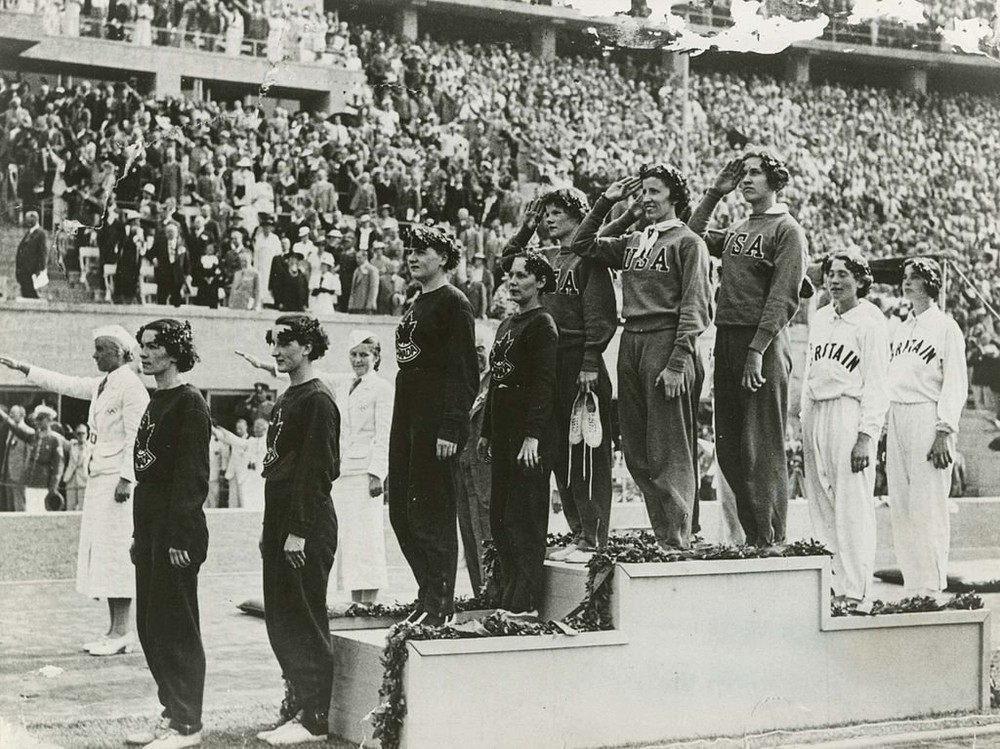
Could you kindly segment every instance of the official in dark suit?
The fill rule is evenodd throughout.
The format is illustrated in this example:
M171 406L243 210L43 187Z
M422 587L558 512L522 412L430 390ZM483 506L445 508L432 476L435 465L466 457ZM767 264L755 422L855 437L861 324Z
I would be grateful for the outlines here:
M191 277L191 264L186 248L180 235L180 230L177 224L171 222L166 224L162 236L158 236L148 256L154 267L154 276L157 287L157 303L180 306L183 301L185 289L190 287Z
M34 285L34 277L46 269L47 265L47 241L45 233L39 224L39 214L34 211L28 211L25 215L26 232L19 244L16 252L15 267L15 275L20 288L21 298L38 299L38 294Z

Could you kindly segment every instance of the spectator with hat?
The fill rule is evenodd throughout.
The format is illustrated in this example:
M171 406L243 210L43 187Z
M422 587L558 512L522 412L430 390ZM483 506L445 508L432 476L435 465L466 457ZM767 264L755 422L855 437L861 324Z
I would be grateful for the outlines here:
M307 268L309 288L313 288L318 283L319 269L319 252L311 237L311 229L307 226L300 226L297 232L297 240L293 246L293 250L300 255L305 261Z
M320 256L320 273L318 285L311 290L310 311L317 316L327 316L333 313L342 291L341 285L334 256L328 252L323 252Z
M64 501L58 490L63 468L62 440L50 426L57 415L55 410L44 404L39 404L31 414L32 426L16 421L0 406L0 416L14 435L30 445L29 456L24 479L24 512L31 514L43 513L48 509L64 510Z
M281 255L281 240L274 230L274 218L270 213L260 215L259 224L254 233L252 242L253 248L253 265L261 275L269 273L273 260ZM260 298L260 306L271 307L274 301L269 287L261 283Z

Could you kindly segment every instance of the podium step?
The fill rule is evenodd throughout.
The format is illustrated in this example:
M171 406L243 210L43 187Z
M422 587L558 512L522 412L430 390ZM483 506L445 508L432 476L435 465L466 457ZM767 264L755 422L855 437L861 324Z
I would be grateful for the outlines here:
M409 642L404 679L406 711L401 746L410 749L434 746L488 746L492 748L597 747L802 728L988 709L989 612L983 610L840 618L830 617L830 564L826 557L788 558L616 565L613 576L612 613L615 630L566 636L506 637ZM380 658L387 630L360 630L333 633L335 660L331 732L353 742L372 746L369 712L377 706L382 673ZM580 600L586 569L552 562L546 564L548 617L559 616Z

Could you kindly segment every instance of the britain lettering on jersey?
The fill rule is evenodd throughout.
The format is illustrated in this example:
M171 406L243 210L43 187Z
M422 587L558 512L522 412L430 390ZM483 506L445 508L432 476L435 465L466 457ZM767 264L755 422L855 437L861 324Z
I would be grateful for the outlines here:
M898 356L907 353L913 353L925 362L929 364L937 358L937 354L936 350L933 346L922 339L911 338L904 342L894 343L890 346L890 360L894 360Z
M750 257L763 260L764 256L762 249L763 243L763 235L759 234L754 235L754 238L747 244L750 238L750 234L746 232L732 233L727 231L724 246L724 251L734 256L738 256L744 254Z
M825 359L836 361L849 371L852 372L860 365L860 358L857 353L843 344L835 342L831 342L814 346L812 352L812 361L815 362Z
M668 273L670 269L666 261L667 246L654 247L646 249L631 246L626 248L623 260L623 271L650 271Z
M421 349L412 340L413 333L416 327L417 322L414 318L411 307L402 318L396 330L396 356L398 362L408 363L416 359L421 354Z

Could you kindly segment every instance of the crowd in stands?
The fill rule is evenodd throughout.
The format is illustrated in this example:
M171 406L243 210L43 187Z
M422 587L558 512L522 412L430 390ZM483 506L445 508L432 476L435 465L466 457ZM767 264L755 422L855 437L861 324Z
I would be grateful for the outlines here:
M130 84L31 87L1 80L3 199L16 197L24 211L50 199L55 226L67 218L101 230L80 232L66 259L73 271L75 243L100 247L102 266L117 264L118 283L110 276L107 295L122 302L141 299L141 258L158 265L162 299L247 307L312 308L397 313L408 294L399 225L416 220L449 224L468 251L456 274L481 315L505 313L497 258L523 207L522 183L537 183L541 189L574 184L594 198L607 184L653 158L685 163L695 195L730 154L746 142L777 145L796 171L785 198L808 232L813 257L851 246L871 257L932 253L951 258L992 305L1000 306L998 279L1000 183L994 179L1000 159L1000 110L995 97L945 93L917 94L840 85L795 86L769 78L693 72L686 161L680 136L684 95L679 81L631 59L565 58L546 62L510 45L484 46L424 39L412 44L379 30L347 28L345 44L358 49L369 85L358 90L348 111L330 116L248 105L141 96ZM953 283L953 310L961 321L985 307L964 283ZM175 246L186 248L186 270L165 271ZM716 212L719 223L733 222L741 208L731 199ZM280 300L286 275L292 275L298 301Z

